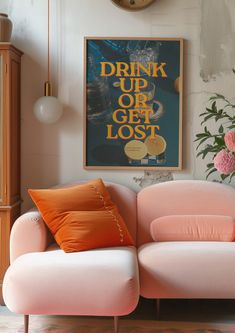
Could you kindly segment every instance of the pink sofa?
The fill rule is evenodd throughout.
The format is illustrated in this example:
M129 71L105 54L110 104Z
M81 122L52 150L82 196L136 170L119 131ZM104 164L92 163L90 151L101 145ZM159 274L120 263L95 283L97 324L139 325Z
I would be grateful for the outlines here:
M28 332L29 314L109 316L113 316L115 332L118 332L118 317L128 314L134 310L139 300L139 276L136 251L136 247L119 247L100 249L74 253L66 253L54 243L38 211L31 211L22 215L15 223L12 229L10 241L10 256L11 264L5 275L3 285L3 295L5 303L11 311L25 315L25 333ZM134 240L136 239L136 194L126 187L116 184L106 184L113 200L117 205L123 217Z
M97 316L115 316L115 332L118 332L117 318L133 311L138 303L139 294L147 298L235 298L235 246L233 242L197 241L188 241L154 242L150 234L150 224L155 218L171 215L223 215L230 216L235 220L235 190L231 187L215 183L203 181L172 181L151 186L142 190L137 194L124 186L108 183L106 184L113 200L117 205L133 237L136 241L136 247L125 247L109 248L73 253L64 253L53 241L40 215L36 210L24 214L17 220L12 229L10 246L11 264L5 276L3 286L3 292L5 303L13 312L25 314L25 332L28 332L28 314L92 315Z
M171 242L153 242L150 233L150 223L157 217L172 215L220 215L231 216L235 221L235 189L230 186L217 183L202 181L173 181L148 187L139 192L137 200L138 232L137 240L138 248L138 258L140 273L140 292L143 297L160 299L165 298L219 298L223 299L231 298L235 298L235 242L197 241L191 241L183 242L179 241Z

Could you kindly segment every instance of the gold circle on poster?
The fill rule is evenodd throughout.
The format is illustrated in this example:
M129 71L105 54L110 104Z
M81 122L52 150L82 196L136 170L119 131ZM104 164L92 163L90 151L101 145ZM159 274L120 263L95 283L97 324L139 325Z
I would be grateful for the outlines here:
M177 93L181 92L180 91L181 78L179 77L178 76L174 82L174 87Z
M152 4L155 0L111 0L114 4L123 9L131 11L135 11L143 9L147 7Z
M161 136L157 135L156 137L152 138L150 137L152 136L148 136L145 141L145 146L146 144L148 154L151 155L159 155L163 153L166 149L166 143L165 139Z
M147 149L146 145L142 141L136 140L131 140L125 145L124 150L125 153L128 158L135 160L140 160L145 157L147 153Z

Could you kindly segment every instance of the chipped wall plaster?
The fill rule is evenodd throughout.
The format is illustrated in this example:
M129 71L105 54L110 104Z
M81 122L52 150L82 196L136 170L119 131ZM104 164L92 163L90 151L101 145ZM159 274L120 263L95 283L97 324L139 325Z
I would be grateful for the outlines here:
M139 188L143 188L154 184L173 180L173 176L171 172L163 171L144 171L144 175L139 177L135 177L133 178L136 183L141 187Z
M201 21L200 44L200 64L201 68L200 75L205 82L215 78L222 73L228 73L235 65L235 53L234 32L232 22L232 16L234 12L234 3L224 0L203 0L201 3Z

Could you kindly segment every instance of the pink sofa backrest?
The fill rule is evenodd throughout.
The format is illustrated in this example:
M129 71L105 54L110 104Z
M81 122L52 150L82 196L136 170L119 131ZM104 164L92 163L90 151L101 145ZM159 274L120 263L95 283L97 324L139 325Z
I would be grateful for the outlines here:
M168 215L181 215L185 214L192 215L225 215L232 216L235 220L235 189L230 186L212 182L193 180L177 180L154 185L145 188L138 193L137 198L138 233L137 238L137 244L140 245L152 241L150 233L150 224L155 218Z
M129 231L131 234L136 245L137 227L137 218L136 197L136 193L130 189L124 186L118 184L105 182L105 184L110 194L112 199L116 204L118 207L119 211L125 222Z

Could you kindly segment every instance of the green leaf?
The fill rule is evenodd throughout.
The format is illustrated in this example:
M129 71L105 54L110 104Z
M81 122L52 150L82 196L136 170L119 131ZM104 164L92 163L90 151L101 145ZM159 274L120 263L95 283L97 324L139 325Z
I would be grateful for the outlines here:
M212 149L210 145L208 148L208 146L200 152L202 152L202 159L204 159L208 153L213 152L213 147Z
M223 95L216 93L216 96L219 98L225 99L225 97Z
M219 146L221 148L225 147L225 143L223 137L218 137L218 136L214 138L214 143L218 144L216 145Z
M210 152L219 152L221 150L221 146L219 145L215 145L211 147L210 148Z
M197 153L196 157L198 157L203 154L203 151L199 151L201 152Z
M230 183L232 179L235 175L235 171L234 170L230 176L229 181Z
M214 169L214 163L211 163L207 164L208 168L207 166L206 173L212 169L213 167Z
M207 147L209 149L213 149L214 146L212 144L208 144Z
M218 133L224 133L224 129L222 124L221 126L220 126L218 131L220 132Z
M211 134L207 128L207 126L204 127L204 132L211 136Z
M200 138L196 138L193 142L196 142L200 140L202 138L198 137Z
M233 106L229 103L227 104L225 104L224 108L230 107Z
M215 100L212 104L212 110L215 112L217 112L217 109L216 102Z
M215 118L215 120L216 122L221 119L223 118L219 115L218 114Z
M196 135L196 139L193 141L195 142L205 137L208 137L208 134L204 133L199 133L197 134Z
M224 99L226 98L222 95L218 94L215 95L217 96L211 96L209 99L209 101L213 101L219 99Z
M211 115L207 115L201 123L201 125L207 121L209 119L215 116L213 115L215 114L209 114Z
M210 175L218 170L215 168L214 168L207 174L206 179L208 179L209 175Z
M195 135L197 136L195 137L199 138L207 136L209 136L205 133L199 133Z
M221 150L221 146L217 145L206 145L206 147L200 151L197 155L197 157L201 155L202 155L202 159L204 159L207 154L210 153L217 153Z
M215 113L214 110L210 109L211 108L206 108L207 112L204 113L206 114L210 113L214 114Z
M220 175L222 180L224 180L230 176L228 175L222 174Z
M202 143L209 139L209 137L204 137L206 138L201 139L200 143L198 145L197 144L196 151Z
M235 69L233 68L232 70L235 75Z
M211 96L209 99L209 101L211 101L217 99L217 97L215 96Z
M208 112L204 112L199 115L200 117L208 114Z

